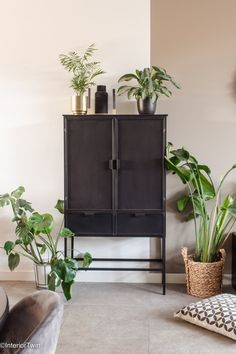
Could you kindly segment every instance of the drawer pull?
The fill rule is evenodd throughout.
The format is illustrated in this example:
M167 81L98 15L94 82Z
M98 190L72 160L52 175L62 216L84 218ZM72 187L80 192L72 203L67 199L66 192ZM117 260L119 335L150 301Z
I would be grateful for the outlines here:
M86 216L93 216L96 214L93 212L84 212L83 215Z
M141 212L134 213L134 216L137 217L142 217L146 215L146 214L142 212Z

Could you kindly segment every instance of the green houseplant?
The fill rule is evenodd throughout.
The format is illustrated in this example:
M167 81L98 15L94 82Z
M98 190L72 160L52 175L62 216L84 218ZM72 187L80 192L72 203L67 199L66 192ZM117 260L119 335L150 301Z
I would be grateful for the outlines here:
M53 216L47 213L40 214L34 210L29 202L22 198L22 194L26 190L21 186L9 194L0 195L0 207L11 206L13 213L13 217L12 221L16 223L16 227L15 231L16 237L16 241L6 241L3 247L8 257L8 266L12 272L19 264L21 255L33 261L36 266L40 266L49 265L48 284L48 289L55 291L56 287L61 286L67 300L71 299L71 288L74 282L78 266L78 262L70 257L64 257L63 253L58 248L58 243L60 238L71 237L75 235L70 229L61 227L55 239L52 235L54 224ZM83 255L83 266L88 267L92 260L91 256L88 252ZM55 207L60 213L64 214L64 202L59 199Z
M180 87L166 71L166 70L157 66L152 66L141 70L135 70L135 72L126 74L120 77L118 81L119 83L123 82L136 81L136 86L124 85L120 86L117 92L119 96L120 95L126 93L129 99L134 96L137 101L137 106L139 114L154 114L156 109L156 103L159 96L162 95L169 97L173 94L172 93L165 83L170 83L179 89Z
M99 66L100 62L92 61L92 57L94 53L97 49L95 48L95 44L91 44L85 51L85 52L81 54L77 52L70 52L67 54L61 54L59 57L61 63L68 72L72 73L73 77L72 76L70 88L71 86L76 94L71 98L71 106L73 114L87 114L87 100L86 93L88 89L95 84L94 79L99 75L105 73Z
M203 292L207 296L220 292L222 277L222 266L218 278L219 282L215 289L212 284L212 280L215 275L217 262L219 266L225 253L222 249L236 221L236 200L235 195L223 195L222 189L226 178L236 167L236 163L225 173L217 187L215 185L211 177L211 172L209 167L198 162L196 158L183 148L175 150L170 142L166 151L166 165L168 170L177 175L187 188L186 192L177 202L177 210L184 215L185 219L194 221L195 239L195 254L189 258L186 253L186 249L183 250L183 254L187 271L195 265L198 269L195 275L198 281L195 287L191 278L191 274L187 274L188 287L192 286L193 291L189 288L189 292L193 295L205 297L201 295ZM208 271L208 276L202 277L204 268ZM209 275L209 268L213 268L213 274ZM205 283L199 286L199 278ZM211 286L212 290L207 290L208 286ZM201 291L201 286L206 289ZM192 262L190 267L190 261Z

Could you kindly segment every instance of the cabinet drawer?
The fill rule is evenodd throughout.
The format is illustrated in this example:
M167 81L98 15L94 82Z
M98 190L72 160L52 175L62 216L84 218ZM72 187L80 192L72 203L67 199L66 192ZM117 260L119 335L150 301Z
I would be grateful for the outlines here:
M66 214L66 226L72 230L76 235L86 235L90 236L97 235L112 235L113 231L113 217L111 213L107 213L85 212L70 212Z
M163 232L164 218L162 214L147 213L135 212L129 213L117 213L117 235L154 235L158 235L162 236Z

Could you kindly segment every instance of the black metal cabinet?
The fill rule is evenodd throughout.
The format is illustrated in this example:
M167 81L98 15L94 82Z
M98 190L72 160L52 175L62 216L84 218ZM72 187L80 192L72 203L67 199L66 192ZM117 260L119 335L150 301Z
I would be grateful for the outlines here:
M139 260L143 261L158 262L159 266L154 270L162 272L163 293L165 290L165 179L164 158L166 130L166 115L145 116L137 115L94 115L80 116L64 115L65 180L65 225L73 230L77 236L111 236L156 237L162 239L162 257L158 259ZM151 270L148 268L138 268L138 270ZM134 259L124 259L129 262ZM89 268L93 270L104 268ZM112 268L117 271L121 268Z

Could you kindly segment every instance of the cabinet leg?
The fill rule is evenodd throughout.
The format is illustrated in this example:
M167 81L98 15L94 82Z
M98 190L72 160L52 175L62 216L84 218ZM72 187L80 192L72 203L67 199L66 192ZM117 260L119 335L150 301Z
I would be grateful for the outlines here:
M163 238L162 241L162 281L163 295L167 294L166 293L166 256L165 252L166 254L165 245L165 238Z
M165 295L166 293L166 280L165 269L162 271L162 287L163 289L162 294ZM164 265L162 266L165 268Z
M64 256L67 257L67 239L65 236L64 241Z

